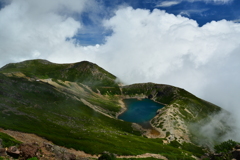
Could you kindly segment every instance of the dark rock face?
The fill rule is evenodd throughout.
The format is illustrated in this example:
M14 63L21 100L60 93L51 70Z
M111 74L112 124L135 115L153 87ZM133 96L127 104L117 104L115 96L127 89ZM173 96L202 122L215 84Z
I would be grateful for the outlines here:
M20 151L16 146L12 146L7 149L7 154L12 157L14 158L18 158L20 155Z
M240 149L240 145L236 145L235 148L236 149Z
M240 160L240 149L235 149L232 153L232 157L237 160ZM235 146L235 148L236 148L236 147ZM238 147L237 146L237 148L238 148Z
M24 159L33 158L31 157L36 157L36 153L38 152L39 148L38 146L31 144L21 144L20 147L20 149L22 153L21 152L21 157L23 157Z

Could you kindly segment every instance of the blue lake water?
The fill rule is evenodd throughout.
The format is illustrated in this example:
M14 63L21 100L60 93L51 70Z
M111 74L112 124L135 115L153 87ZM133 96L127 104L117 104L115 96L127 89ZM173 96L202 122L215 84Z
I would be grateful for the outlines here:
M156 115L156 111L165 106L148 99L144 99L140 100L136 99L126 99L122 101L125 103L125 104L127 108L128 109L117 118L124 120L125 121L137 123L142 124L147 123Z

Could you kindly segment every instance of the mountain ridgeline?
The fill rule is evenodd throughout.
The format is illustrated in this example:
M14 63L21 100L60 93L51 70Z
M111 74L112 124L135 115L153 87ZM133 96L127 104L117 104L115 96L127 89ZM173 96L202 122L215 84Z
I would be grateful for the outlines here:
M84 151L91 154L98 154L107 151L121 155L134 155L148 153L154 153L163 155L170 159L181 157L183 154L190 159L192 159L192 155L199 156L203 154L203 150L193 144L202 139L205 135L197 135L192 127L190 127L193 123L200 126L211 120L211 115L223 112L221 108L197 97L183 89L168 85L149 83L126 85L124 86L116 81L116 77L97 65L86 61L70 64L57 64L44 60L36 59L38 60L30 60L18 63L12 63L5 66L0 69L0 124L1 128L36 134L49 140L56 144L70 148ZM150 122L153 129L148 130L142 128L138 125L123 121L117 118L119 114L126 110L122 100L129 98L148 98L165 106L157 111L156 115ZM223 135L229 127L223 122L218 122L221 123L221 128L217 128L219 135Z
M2 67L1 72L4 73L22 73L28 77L36 79L47 79L49 78L59 80L74 82L79 82L83 84L87 85L93 88L94 90L97 86L99 89L110 86L112 87L116 87L117 85L115 82L116 77L95 64L85 61L77 63L69 64L58 64L52 63L46 60L43 60L39 59L37 60L31 60L18 63L13 63L5 65L7 66Z

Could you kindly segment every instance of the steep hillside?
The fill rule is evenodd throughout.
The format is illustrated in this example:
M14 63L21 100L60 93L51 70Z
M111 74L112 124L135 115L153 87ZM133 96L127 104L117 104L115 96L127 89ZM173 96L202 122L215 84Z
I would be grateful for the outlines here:
M139 137L140 133L133 130L130 123L107 117L95 111L73 96L59 92L55 88L55 87L43 82L32 82L25 79L13 78L9 78L1 74L0 77L1 81L0 90L1 90L0 97L1 104L0 105L0 115L1 127L8 129L16 130L24 132L34 133L51 140L57 144L78 149L83 150L89 153L100 153L110 148L112 152L124 154L131 154L132 150L121 143L121 139L124 139L140 145L146 139ZM157 145L157 143L149 141L150 145ZM136 149L141 153L143 151Z
M43 60L31 60L13 64L8 64L0 69L0 127L8 129L37 134L50 140L59 145L77 149L93 154L98 154L104 151L108 151L122 155L132 155L148 153L162 154L169 158L176 158L184 155L190 159L192 154L199 155L204 153L200 148L193 150L195 146L191 144L193 138L197 139L194 131L189 127L191 123L198 123L202 120L208 120L211 115L220 112L221 108L198 98L183 89L167 85L163 85L150 83L142 84L135 84L127 86L122 86L116 83L116 77L95 64L86 61L72 64L56 64ZM165 104L165 107L159 110L154 118L150 122L155 131L160 132L154 139L145 138L145 135L151 138L152 130L144 130L137 125L117 119L117 116L126 109L121 99L128 98L144 98L146 97L160 103ZM163 145L164 141L168 142L168 145ZM178 148L180 145L182 149Z

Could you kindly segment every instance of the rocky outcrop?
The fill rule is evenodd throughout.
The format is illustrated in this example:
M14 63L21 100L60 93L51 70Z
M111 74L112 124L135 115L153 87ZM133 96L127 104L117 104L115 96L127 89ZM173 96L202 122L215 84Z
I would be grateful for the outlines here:
M33 157L37 157L37 153L39 149L38 145L36 144L21 144L20 147L21 152L21 156L23 159L27 159Z
M48 143L44 143L44 147L50 152L54 153L55 159L64 160L76 160L76 155L74 155L74 154L67 151L68 150L62 147L59 147L59 146Z
M37 157L40 160L76 160L77 158L77 156L75 154L71 153L66 149L62 147L48 143L44 143L44 145L42 146L40 146L36 143L23 143L19 146L12 146L5 149L6 148L0 148L0 157L2 157L6 159L17 159L26 160L33 157Z
M12 146L7 149L7 154L12 157L14 158L18 158L20 155L20 151L16 146Z

